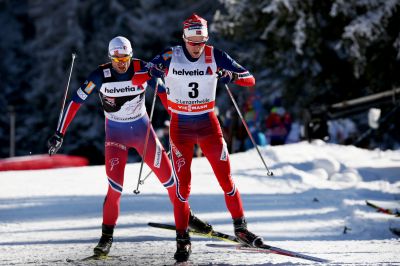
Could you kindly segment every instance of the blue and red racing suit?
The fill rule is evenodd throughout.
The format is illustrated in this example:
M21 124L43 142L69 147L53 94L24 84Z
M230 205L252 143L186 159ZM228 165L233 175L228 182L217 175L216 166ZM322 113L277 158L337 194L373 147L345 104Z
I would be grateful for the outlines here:
M238 77L233 83L242 86L252 86L256 83L254 77L244 68L237 63L226 53L211 46L205 46L204 52L198 59L192 58L184 45L169 48L157 56L143 69L136 74L132 80L133 84L140 84L149 79L148 70L154 65L165 69L165 84L168 91L160 96L165 107L167 107L171 115L170 128L170 138L172 165L175 177L176 194L177 198L174 202L174 213L177 230L185 230L188 226L188 218L189 208L188 201L191 183L191 174L190 170L193 154L194 145L198 144L211 165L219 183L225 194L225 201L232 218L239 218L244 216L241 198L238 190L232 180L228 150L224 140L221 128L214 110L217 82L216 72L220 69L224 69L237 73Z
M106 134L105 147L105 164L109 185L103 208L103 224L112 226L116 225L119 213L120 197L123 189L124 177L124 172L127 161L128 153L128 148L135 148L142 157L148 125L150 128L150 133L147 148L145 162L153 171L163 185L167 188L172 203L176 194L172 172L171 164L165 151L158 139L149 121L145 106L145 91L147 87L147 82L140 86L133 86L131 80L135 72L144 66L145 62L137 59L133 59L128 69L125 73L121 74L115 71L112 67L111 63L101 65L91 73L85 83L76 91L71 100L67 105L59 127L57 131L64 134L82 103L84 103L91 94L97 92L100 97L105 116L105 130ZM161 93L165 93L165 87L159 85L157 90ZM154 87L157 82L152 78L148 83Z

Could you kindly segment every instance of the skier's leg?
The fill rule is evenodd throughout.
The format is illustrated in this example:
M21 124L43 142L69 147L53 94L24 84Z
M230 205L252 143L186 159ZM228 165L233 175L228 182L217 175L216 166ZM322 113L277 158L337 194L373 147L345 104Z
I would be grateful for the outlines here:
M175 178L176 196L174 202L174 213L176 228L178 233L182 234L187 230L188 226L190 210L188 200L190 194L191 178L191 173L190 169L193 156L193 150L196 138L196 136L191 127L192 123L185 124L185 121L181 121L179 115L174 113L171 115L170 126L170 143L171 159L173 174Z
M263 244L262 238L254 234L247 229L247 223L244 217L242 202L239 192L234 183L231 176L231 172L229 156L226 143L223 138L222 131L219 125L217 118L214 113L209 113L210 123L208 130L209 134L202 134L203 137L199 139L200 146L204 154L209 161L221 187L225 193L225 199L226 205L231 214L233 221L235 234L239 241L250 246L259 246Z
M146 154L145 162L152 170L163 185L167 190L170 200L173 206L176 196L176 192L175 179L173 174L172 169L171 163L163 147L157 137L152 127L149 136ZM209 233L212 229L211 225L195 216L189 206L190 213L189 218L189 224L190 228L197 230L204 233ZM136 148L139 154L142 155L144 150L144 141L140 141L139 143L135 142L133 147Z
M193 153L194 142L181 143L175 144L171 134L170 144L171 148L171 154L172 166L176 181L176 196L174 202L174 215L176 227L176 239L177 249L174 255L175 260L178 262L182 262L187 261L191 253L191 243L188 229L190 217L195 217L195 220L201 221L191 214L188 201L190 193L191 177L190 169ZM209 225L210 231L213 228Z
M226 205L233 219L243 217L244 215L241 197L239 192L232 179L229 155L226 143L223 138L222 132L217 119L215 115L210 115L210 124L207 130L208 134L203 134L203 138L199 138L199 144L203 153L210 163L218 181L224 193Z
M244 217L242 202L239 192L232 180L230 172L230 166L228 153L226 147L226 145L221 136L220 138L215 138L206 140L200 145L205 155L211 164L219 183L225 193L225 200L227 207L230 212L233 219L234 229L235 234L239 241L246 245L253 246L261 246L263 242L262 238L249 231L247 228L247 223Z
M226 145L222 138L223 137L213 136L214 137L205 138L201 140L200 145L203 153L210 163L216 176L220 186L224 192L225 201L228 209L231 214L232 218L239 218L243 216L243 209L240 194L231 177L229 156Z
M120 199L123 188L124 176L124 172L127 160L128 148L124 145L114 142L106 142L105 153L105 162L106 172L108 180L109 185L108 190L106 197L104 201L103 212L103 224L111 226L115 226L119 215L120 205Z
M188 200L189 198L191 186L191 174L190 170L193 154L194 142L181 143L175 144L171 137L170 143L171 147L171 156L173 173L175 177L176 196L174 200L174 212L176 227L177 231L183 231L187 230L188 226L190 211Z
M107 255L110 251L113 240L113 232L118 218L119 212L120 198L122 191L124 176L124 171L127 159L127 147L121 144L115 142L107 141L105 144L105 159L106 172L109 184L108 191L103 204L103 214L102 235L97 246L93 249L96 255Z

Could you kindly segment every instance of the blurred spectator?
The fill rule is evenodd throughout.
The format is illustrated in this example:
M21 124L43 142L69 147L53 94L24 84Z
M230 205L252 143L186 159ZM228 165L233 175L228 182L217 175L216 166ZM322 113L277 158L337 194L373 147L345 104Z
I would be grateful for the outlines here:
M223 113L218 115L219 119L227 145L229 152L233 153L247 150L254 147L244 126L233 105L232 105ZM247 100L241 104L240 102L239 107L256 143L261 146L265 146L268 142L262 129L265 112L261 99L260 93L253 88L249 88L250 95L241 98ZM216 112L218 112L218 108L216 108Z
M244 142L247 135L246 131L233 105L229 109L228 108L223 116L222 113L219 117L220 124L226 141L229 152L232 153L244 151Z
M246 107L246 112L244 118L252 135L253 138L257 145L262 146L266 146L268 142L265 136L261 130L260 128L259 117L259 110L258 112L254 109L252 105L248 103ZM247 134L244 143L244 150L246 150L250 149L254 147L254 145L248 135L247 130L246 132Z
M252 103L246 103L244 109L245 115L244 113L244 118L246 122L249 127L256 127L257 125L258 115L257 113L251 104Z
M270 145L281 145L286 143L286 140L291 130L292 123L290 114L286 111L284 107L280 105L280 101L275 99L274 104L269 115L266 120L266 135L269 141Z
M258 146L266 146L268 143L267 139L261 130L254 127L250 128L251 133L254 140ZM254 145L251 140L250 137L247 137L244 144L246 150L253 148L254 148Z
M264 109L261 100L260 94L253 88L247 102L245 104L243 109L244 111L244 118L252 135L252 136L258 146L266 146L268 142L266 138L261 129L262 120L264 116ZM244 143L244 151L253 148L254 146L246 130L246 133ZM240 126L244 127L243 125Z
M261 101L261 97L260 93L253 88L251 89L250 90L250 94L243 108L244 113L244 117L249 127L254 126L258 128L260 128L263 119L265 115L265 111L263 105Z
M301 127L302 127L300 123L295 121L293 121L291 127L290 131L286 139L286 144L291 143L295 143L300 141L301 139Z
M357 128L355 124L352 120L348 119L339 119L335 120L332 120L328 121L328 127L330 139L330 143L331 142L339 144L346 144L344 145L352 144L355 140L357 136L358 132Z

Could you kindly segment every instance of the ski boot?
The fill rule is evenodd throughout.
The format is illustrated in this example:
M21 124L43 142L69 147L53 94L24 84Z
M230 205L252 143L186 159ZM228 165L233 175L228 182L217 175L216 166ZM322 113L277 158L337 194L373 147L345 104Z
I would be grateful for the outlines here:
M201 220L192 213L192 211L190 211L189 218L189 228L201 233L206 234L208 234L213 230L212 226L208 223Z
M107 256L110 251L111 245L112 247L113 238L113 234L114 226L110 226L102 224L102 235L97 245L94 249L94 254L97 256Z
M190 237L188 231L186 231L182 233L179 233L177 230L176 239L177 245L177 249L174 255L174 259L178 262L184 262L188 261L189 257L191 253L191 246Z
M239 242L247 246L254 247L259 247L263 245L263 240L261 237L254 234L247 229L247 223L243 216L242 218L233 219L234 229L234 231L235 235Z

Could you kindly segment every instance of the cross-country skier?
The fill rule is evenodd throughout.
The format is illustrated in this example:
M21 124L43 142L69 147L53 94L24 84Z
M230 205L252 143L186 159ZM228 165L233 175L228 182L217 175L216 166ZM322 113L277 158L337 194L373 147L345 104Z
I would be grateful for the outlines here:
M183 41L182 45L171 47L155 57L147 66L135 75L132 81L136 86L153 77L164 78L167 89L167 95L162 95L162 102L169 110L171 114L170 129L170 140L173 170L176 177L177 196L178 200L174 200L174 214L177 232L177 249L174 257L178 262L187 261L191 252L191 244L188 232L188 215L190 211L188 201L191 183L191 166L194 145L198 144L211 165L219 183L225 194L225 201L228 209L233 219L234 231L237 238L246 245L259 246L263 243L262 238L248 231L241 200L240 194L231 177L229 155L218 120L214 111L217 80L226 84L232 82L241 86L255 86L255 80L253 76L226 53L206 44L208 37L207 21L195 13L183 22Z
M145 162L152 170L167 190L172 204L175 198L176 192L171 164L165 151L158 139L149 121L145 106L145 91L147 87L146 83L136 86L132 85L131 80L135 72L139 71L147 63L133 57L132 49L130 41L124 37L119 36L114 38L109 42L108 53L111 62L99 66L89 76L83 85L73 95L72 100L68 103L55 134L48 141L50 155L55 154L61 147L66 130L80 107L90 95L98 93L100 97L105 116L106 137L105 142L105 166L109 185L107 194L105 198L103 211L102 235L94 251L95 255L108 255L112 244L114 228L117 222L120 208L120 199L123 188L125 166L127 162L128 148L135 148L140 155L142 155L148 126L151 127L147 148ZM212 230L211 225L202 221L191 213L187 215L192 228L207 233ZM158 85L159 95L165 94L165 87ZM147 83L154 88L156 83L156 79L152 79Z

